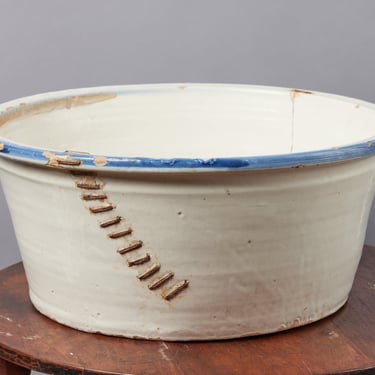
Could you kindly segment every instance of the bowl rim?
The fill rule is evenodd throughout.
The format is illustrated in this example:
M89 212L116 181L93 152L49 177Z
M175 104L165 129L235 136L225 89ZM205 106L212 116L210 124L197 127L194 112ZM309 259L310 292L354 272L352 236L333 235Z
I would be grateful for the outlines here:
M0 136L0 157L46 166L67 169L84 169L123 171L188 172L275 169L286 168L294 168L339 162L371 156L375 153L375 131L374 137L358 142L338 147L328 148L302 152L266 155L248 156L200 158L165 158L133 157L89 154L72 151L62 151L45 148L33 147ZM0 105L0 120L13 113L22 106L26 108L62 99L71 99L96 94L108 94L121 95L135 93L164 92L192 86L200 89L215 88L241 90L258 90L263 92L313 94L362 106L375 111L375 104L346 96L292 88L243 84L174 83L166 84L146 84L111 86L103 86L54 91L25 97L6 102Z

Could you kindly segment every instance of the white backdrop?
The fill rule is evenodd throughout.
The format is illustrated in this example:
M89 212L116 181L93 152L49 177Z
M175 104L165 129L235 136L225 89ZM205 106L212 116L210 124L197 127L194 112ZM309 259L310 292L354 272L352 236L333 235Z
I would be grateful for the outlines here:
M230 0L160 0L156 1L138 0L79 0L75 1L49 0L0 0L0 102L31 94L67 88L114 84L165 82L217 82L248 83L295 87L336 93L356 97L375 102L375 0L282 0ZM20 260L8 212L0 188L0 268ZM375 214L373 209L366 240L370 244L375 244Z

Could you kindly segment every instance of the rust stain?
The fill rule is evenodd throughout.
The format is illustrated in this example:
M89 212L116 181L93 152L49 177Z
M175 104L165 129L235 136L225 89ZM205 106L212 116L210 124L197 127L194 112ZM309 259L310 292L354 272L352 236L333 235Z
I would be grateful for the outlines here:
M120 216L116 216L116 217L106 220L100 223L100 227L103 228L109 227L109 226L117 224L122 220L122 217Z
M0 151L4 150L4 144L0 143Z
M107 164L107 159L103 156L96 156L94 159L94 164L97 166L103 166Z
M290 94L292 99L293 99L299 95L300 94L305 94L310 95L314 93L311 91L298 89L292 88L294 89L290 89Z
M33 115L48 112L59 109L70 109L74 107L92 104L115 98L118 95L114 93L98 93L94 94L90 94L74 96L52 100L40 103L30 104L20 103L18 107L11 109L0 115L0 126L11 120L24 116Z
M159 263L155 263L157 264L154 264L148 268L143 272L136 276L140 280L144 280L148 278L159 271L161 267L161 264Z
M163 284L169 280L174 277L174 273L170 271L169 271L165 273L160 277L151 282L148 286L149 289L151 290L155 289L159 287Z
M189 282L188 280L184 280L176 284L165 292L162 296L165 299L169 301L170 300L176 296L184 289L189 286Z
M371 147L372 146L372 142L370 140L367 144L368 147Z
M151 260L151 257L149 253L147 253L143 256L139 257L132 260L128 260L128 266L131 267L143 264Z

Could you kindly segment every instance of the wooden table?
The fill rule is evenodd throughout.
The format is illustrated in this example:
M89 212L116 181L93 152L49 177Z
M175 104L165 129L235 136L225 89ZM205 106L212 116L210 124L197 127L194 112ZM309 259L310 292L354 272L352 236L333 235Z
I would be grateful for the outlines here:
M349 301L338 313L321 321L304 327L266 336L217 342L202 342L180 343L134 340L79 332L56 323L37 312L30 303L27 292L27 286L22 264L19 263L0 272L0 375L28 375L31 369L51 374L84 375L111 375L126 374L149 375L201 375L233 375L262 374L269 375L292 374L375 374L375 248L366 247Z

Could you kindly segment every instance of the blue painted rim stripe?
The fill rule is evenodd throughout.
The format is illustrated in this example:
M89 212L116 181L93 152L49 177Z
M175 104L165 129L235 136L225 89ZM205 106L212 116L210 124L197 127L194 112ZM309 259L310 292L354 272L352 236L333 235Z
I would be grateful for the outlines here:
M55 150L51 150L33 147L9 141L8 139L0 137L0 155L7 158L42 165L47 165L49 161L48 157L44 156L44 152L49 152L57 156L69 156L73 159L79 159L82 163L78 166L60 165L66 169L90 169L119 171L123 170L130 171L183 171L252 170L294 167L324 164L367 157L375 154L375 137L361 142L340 147L305 152L270 155L201 159L197 158L176 158L164 159L140 157L126 157L59 152ZM158 92L177 88L175 83L155 85L111 86L86 89L76 89L36 95L2 104L0 109L5 109L4 113L8 112L8 106L19 106L21 102L26 100L30 106L46 101L69 97L73 95L82 95L96 93L141 94L145 92ZM246 90L256 90L285 93L291 89L262 86L214 84L192 84L203 89L209 89L213 87ZM370 103L342 96L315 92L313 94L353 103L358 103L374 110L375 106ZM106 158L106 164L99 166L94 163L97 156Z
M147 169L156 170L211 170L251 170L306 166L323 164L366 157L375 154L375 141L369 140L365 142L333 149L326 149L308 152L273 155L240 157L201 159L186 158L164 159L137 157L125 158L127 157L105 156L107 163L103 166L97 166L94 161L97 155L58 152L51 150L50 152L57 156L65 156L69 155L72 159L80 159L81 165L77 167L72 167L62 166L66 168L78 169L82 168L109 169L117 170L121 169L138 170L143 170ZM46 165L49 159L43 155L47 150L38 148L34 148L10 142L2 142L3 148L0 152L4 157Z

